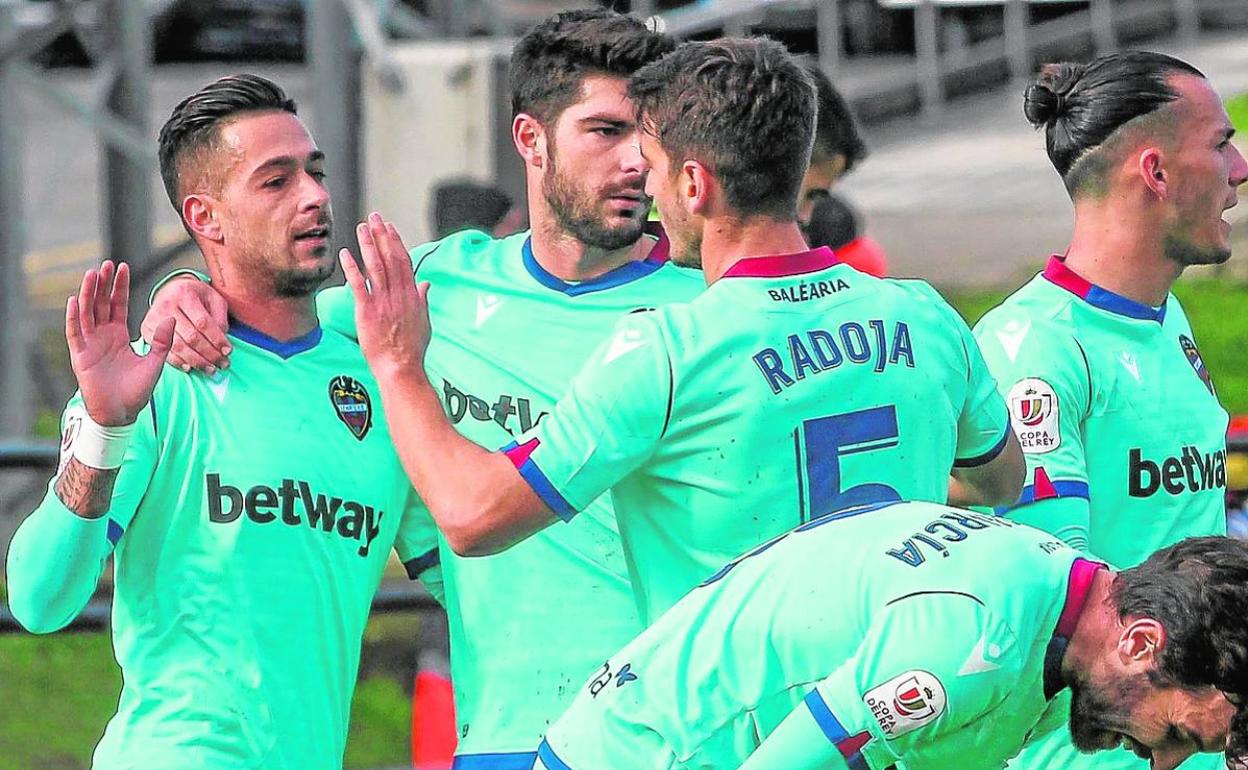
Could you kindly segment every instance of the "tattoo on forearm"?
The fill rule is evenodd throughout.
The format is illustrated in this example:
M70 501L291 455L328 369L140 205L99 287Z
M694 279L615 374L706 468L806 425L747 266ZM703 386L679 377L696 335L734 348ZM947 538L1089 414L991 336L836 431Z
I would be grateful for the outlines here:
M89 467L71 457L56 483L54 492L65 506L79 515L88 518L98 518L109 510L113 488L119 469L102 470Z

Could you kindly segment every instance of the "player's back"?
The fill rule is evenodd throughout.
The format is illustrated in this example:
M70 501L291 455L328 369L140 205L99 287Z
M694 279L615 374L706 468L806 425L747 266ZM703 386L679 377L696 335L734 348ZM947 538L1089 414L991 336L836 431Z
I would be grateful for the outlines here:
M820 682L831 681L828 708L849 732L866 731L856 750L871 754L870 767L886 767L900 757L908 768L994 767L1015 751L1050 708L1041 683L1044 656L1061 613L1076 552L1045 533L995 517L929 503L896 503L861 507L808 522L727 564L614 656L585 684L569 712L551 729L544 750L574 770L598 767L653 767L718 768L736 768ZM998 703L992 719L974 720L969 713L986 699ZM889 614L907 603L917 608L904 618L922 620L917 630ZM995 763L976 766L964 752L978 743L980 758L995 754ZM922 747L899 739L927 726ZM920 690L909 702L900 696L911 678ZM627 755L634 760L612 763L609 758Z
M982 461L1004 446L1007 417L964 323L930 287L921 282L878 279L837 263L829 250L816 250L802 255L743 260L694 301L643 314L637 322L653 324L668 358L670 393L666 426L649 459L613 488L621 530L643 609L650 621L730 557L800 523L854 504L905 499L944 502L954 460Z

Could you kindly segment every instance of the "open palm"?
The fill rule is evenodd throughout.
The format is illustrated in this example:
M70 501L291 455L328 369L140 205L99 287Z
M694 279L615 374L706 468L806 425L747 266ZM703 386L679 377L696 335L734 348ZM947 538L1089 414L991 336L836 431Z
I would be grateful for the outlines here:
M124 263L115 268L112 262L105 261L99 270L90 270L84 276L78 295L69 298L66 310L66 335L72 364L87 412L95 423L105 426L118 426L133 423L150 398L172 344L173 323L171 318L155 331L148 356L138 355L131 346L127 324L130 279L128 266Z

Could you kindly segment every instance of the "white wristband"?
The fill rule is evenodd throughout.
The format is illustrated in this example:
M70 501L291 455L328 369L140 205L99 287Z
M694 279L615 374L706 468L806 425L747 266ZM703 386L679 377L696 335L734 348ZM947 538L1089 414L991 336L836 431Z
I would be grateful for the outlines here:
M73 457L85 466L102 470L108 470L120 468L131 437L137 425L137 421L124 426L102 426L94 422L83 409L78 435L73 440Z

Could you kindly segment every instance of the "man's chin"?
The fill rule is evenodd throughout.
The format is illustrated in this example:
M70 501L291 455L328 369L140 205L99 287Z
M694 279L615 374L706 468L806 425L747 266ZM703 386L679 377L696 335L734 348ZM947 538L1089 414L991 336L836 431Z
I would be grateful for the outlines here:
M333 274L334 268L332 262L327 261L314 267L286 271L275 276L274 285L275 293L278 297L287 298L296 298L305 297L316 292L325 281Z

